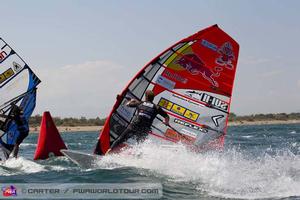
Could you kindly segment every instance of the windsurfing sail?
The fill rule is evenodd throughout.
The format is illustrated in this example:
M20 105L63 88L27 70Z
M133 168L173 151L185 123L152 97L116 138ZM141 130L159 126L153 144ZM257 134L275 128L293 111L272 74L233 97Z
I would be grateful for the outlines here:
M40 80L20 56L0 37L0 131L0 145L5 151L9 153L16 141L16 139L19 133L17 129L17 126L13 120L8 117L12 115L12 105L17 105L23 110L24 116L28 121L35 107L36 103L36 95L37 85L41 82Z
M101 131L94 153L102 155L109 149L111 144L115 141L132 120L136 111L135 108L126 107L125 104L130 98L141 100L145 97L145 91L151 89L155 94L154 103L162 107L170 116L170 126L167 126L161 122L161 119L157 118L153 121L151 136L162 141L175 142L181 141L196 147L211 144L223 146L228 119L237 63L238 59L239 47L238 43L216 25L213 25L190 36L178 42L160 54L142 68L130 82L119 96Z

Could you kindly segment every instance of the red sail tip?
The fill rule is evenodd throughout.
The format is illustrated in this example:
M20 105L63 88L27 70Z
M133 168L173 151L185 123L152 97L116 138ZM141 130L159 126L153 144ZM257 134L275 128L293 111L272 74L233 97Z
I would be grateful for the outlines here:
M34 160L42 159L46 159L50 157L51 156L63 156L63 154L59 151L62 149L67 149L67 148L62 139L60 135L50 114L51 113L47 111L43 113L43 115L41 123L40 132L38 140L37 146L34 157Z

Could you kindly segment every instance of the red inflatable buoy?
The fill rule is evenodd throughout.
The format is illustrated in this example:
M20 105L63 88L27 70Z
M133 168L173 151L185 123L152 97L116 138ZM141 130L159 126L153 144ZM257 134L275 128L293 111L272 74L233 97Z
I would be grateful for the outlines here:
M63 156L63 154L59 151L62 149L67 149L67 148L62 139L58 131L50 114L48 111L43 113L43 114L38 141L37 146L34 157L34 160L42 159L46 159L50 157L51 156Z

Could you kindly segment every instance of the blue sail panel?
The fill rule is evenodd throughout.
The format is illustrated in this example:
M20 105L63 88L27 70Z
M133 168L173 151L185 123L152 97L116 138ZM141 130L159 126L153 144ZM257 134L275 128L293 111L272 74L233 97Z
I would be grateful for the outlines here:
M26 119L28 122L31 115L34 110L36 103L36 90L34 90L25 96L24 96L21 101L20 108L23 110L25 119ZM6 144L12 145L15 144L16 140L19 135L18 127L14 121L11 121L8 126L6 137Z

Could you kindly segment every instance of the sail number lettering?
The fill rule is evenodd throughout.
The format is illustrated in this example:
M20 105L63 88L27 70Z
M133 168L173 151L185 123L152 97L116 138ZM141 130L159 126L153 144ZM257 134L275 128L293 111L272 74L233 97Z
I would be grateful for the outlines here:
M192 97L191 98L208 104L214 107L224 111L227 112L229 107L227 102L223 101L220 99L203 92L194 91L192 90L188 90L190 91L186 91L186 96Z
M168 110L185 118L189 119L193 121L197 121L199 114L184 107L170 101L164 98L161 98L158 104L160 106Z
M14 71L10 68L4 72L0 74L0 85L2 83L14 75Z

